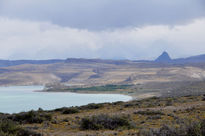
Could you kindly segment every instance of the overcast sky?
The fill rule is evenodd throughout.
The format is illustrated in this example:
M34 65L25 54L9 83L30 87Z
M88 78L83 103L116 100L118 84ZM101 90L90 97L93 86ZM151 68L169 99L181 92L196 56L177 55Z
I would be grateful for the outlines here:
M205 54L205 0L0 0L0 59L35 59L72 58L92 58L115 59L155 59L161 52L166 51L170 53L171 57L175 58L201 54Z

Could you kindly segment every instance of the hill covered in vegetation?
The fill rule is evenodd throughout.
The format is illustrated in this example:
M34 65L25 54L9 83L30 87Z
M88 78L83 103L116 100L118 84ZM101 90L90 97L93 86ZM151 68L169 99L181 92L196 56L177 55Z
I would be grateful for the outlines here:
M128 135L139 136L205 136L205 95L201 95L199 96L169 97L163 98L154 97L142 100L135 100L127 102L121 102L97 104L91 104L83 106L66 108L66 107L50 111L45 111L41 109L37 111L33 111L16 114L0 114L0 135L3 136L48 136L63 136L67 135L72 136L94 136L98 135L103 136L124 136Z

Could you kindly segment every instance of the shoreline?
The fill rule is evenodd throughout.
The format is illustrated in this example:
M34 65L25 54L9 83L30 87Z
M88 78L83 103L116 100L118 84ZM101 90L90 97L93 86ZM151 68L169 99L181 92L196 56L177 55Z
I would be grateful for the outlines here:
M51 95L48 93L57 93L57 92L49 92L42 89L41 91L39 88L32 88L28 87L30 89L26 90L25 88L27 88L24 86L20 86L16 87L17 89L15 90L15 86L11 86L7 88L9 89L3 89L5 88L0 89L3 91L4 90L9 93L12 97L13 96L20 94L27 99L24 99L28 102L33 102L33 99L30 100L28 96L32 95L35 96L35 99L39 99L39 101L43 97L46 99L47 98L43 96L54 96L54 99L49 98L47 104L51 104L57 100L60 103L56 105L57 107L53 106L46 108L44 103L39 103L38 106L31 107L27 109L28 108L25 108L18 106L17 111L16 109L9 111L11 110L5 110L4 106L1 107L1 112L6 114L7 113L12 114L24 112L27 112L33 109L34 110L38 110L36 109L41 108L47 110L53 110L64 107L80 106L87 105L93 103L99 104L104 103L111 103L120 101L127 102L134 100L133 99L133 97L127 95L116 93L112 93L114 95L108 95L111 94L111 93L91 93L96 95L89 95L90 93L82 93L70 92L66 92L69 95L64 95L65 92L61 92L58 91L58 93L60 93L62 94L51 94ZM81 100L76 98L81 98L81 97L89 99L84 102L78 103L74 102L76 101ZM77 96L72 99L73 100L67 99L64 97L70 98L69 96ZM92 99L94 97L98 98L104 98L100 100ZM8 91L10 90L16 93L14 93L14 94ZM79 96L76 94L85 94L83 95L79 95ZM64 96L63 99L61 99L62 97L60 96ZM8 99L4 102L9 103L7 101ZM46 93L44 94L40 94L44 92ZM99 96L97 96L97 94L99 94ZM2 100L3 102L5 101L3 100ZM12 87L14 88L9 88ZM26 94L25 96L23 95ZM63 100L62 102L60 101ZM35 93L36 91L36 95Z
M106 92L100 91L101 92L95 91L96 92L92 91L80 92L79 91L75 92L69 91L48 91L44 90L46 91L42 90L43 91L39 90L35 90L37 91L33 91L35 92L50 93L66 93L81 94L94 94L99 95L97 94L101 95L99 94L106 94L104 95L108 94L107 95L111 94L116 95L122 95L131 97L131 100L127 101L128 102L134 100L138 100L135 96L122 93L117 92L117 93L110 92Z
M197 122L205 119L204 116L205 96L198 96L176 97L169 99L171 98L153 98L142 100L138 100L127 102L106 103L94 104L87 105L75 107L65 107L52 110L47 110L41 109L39 110L20 113L10 115L8 114L0 114L8 120L12 121L11 124L16 122L20 124L18 127L34 132L45 135L52 135L57 133L57 135L84 135L100 135L98 134L106 135L110 134L111 135L131 135L130 134L136 135L132 132L137 132L136 134L142 130L146 129L147 130L161 129L165 125L169 127L179 125L183 128L186 126L188 129L192 127L192 125L187 127L187 124L194 120L195 123L199 124L201 122ZM103 128L95 129L98 124L99 120L103 122L113 120L113 118L115 122L127 122L119 128L117 126L113 131L113 128ZM180 119L183 119L183 122L178 123ZM81 125L85 121L86 125ZM134 127L130 129L131 124ZM92 129L90 129L92 126L96 126ZM91 125L91 127L87 128L88 125ZM31 114L35 116L27 116ZM39 120L35 120L37 116ZM82 129L83 126L86 129ZM109 121L108 123L112 125Z
M52 91L40 90L36 92L56 93L69 93L84 94L110 94L123 95L131 97L131 100L128 101L136 100L140 100L149 98L154 97L160 97L161 95L162 94L155 92L157 93L151 92L153 93L145 93L133 94L133 95L128 93L124 93L111 91L103 92L105 91L75 91L77 92L69 91Z
M119 91L74 91L76 92L72 91L64 91L61 89L56 89L56 92L55 90L49 91L46 90L44 85L7 85L1 86L0 84L0 87L30 87L28 86L33 87L42 87L42 90L34 90L31 92L39 92L54 93L69 93L84 94L114 94L123 95L131 97L131 100L129 101L136 100L140 100L153 97L159 97L162 95L159 93L155 92L147 93L149 92L142 93L136 94L138 93L126 93ZM60 91L57 91L58 90Z

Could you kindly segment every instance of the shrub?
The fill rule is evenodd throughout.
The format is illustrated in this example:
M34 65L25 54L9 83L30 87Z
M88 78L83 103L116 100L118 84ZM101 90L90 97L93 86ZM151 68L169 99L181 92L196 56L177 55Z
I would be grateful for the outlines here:
M82 110L87 110L98 109L103 107L105 103L98 104L92 103L84 106L76 107L72 107L68 108L66 107L60 108L53 110L56 112L62 112L64 114L70 114L79 113L81 109Z
M171 126L164 125L163 127L158 130L155 130L154 133L155 135L160 136L178 136L176 128L170 127Z
M155 116L151 116L147 117L147 119L152 120L162 119L161 115L153 115Z
M53 111L55 112L62 112L66 109L68 108L66 107L61 107L63 108L58 108Z
M32 123L30 124L35 123L42 123L44 121L49 121L53 118L52 117L50 114L42 112L28 111L30 112L27 112L16 114L10 116L9 119L10 119L17 122L22 123Z
M191 122L187 124L186 123L180 124L180 127L179 128L171 126L163 125L161 128L157 129L144 129L140 130L139 135L142 136L205 136L205 120L200 121L202 122Z
M83 118L81 121L80 125L81 129L86 130L94 130L107 129L112 130L123 127L127 128L131 128L131 125L129 121L126 117L115 116L111 116L102 114L100 115L89 117Z
M103 107L103 104L98 104L93 103L80 107L85 110L98 109Z
M15 123L10 120L6 119L1 119L0 122L0 135L7 134L5 133L12 134L16 134L20 128L18 127L16 123Z
M79 113L79 110L77 108L71 107L73 108L68 108L64 109L62 113L65 114L70 114Z
M70 114L79 113L80 111L78 107L74 107L66 108L68 107L64 107L62 108L56 109L53 111L57 112L61 112L63 114Z
M201 133L201 123L197 122L191 122L191 123L187 125L185 129L187 133L187 136L202 136Z
M125 103L124 106L126 108L130 107L139 106L140 105L139 102L135 101L130 102L132 103L128 102L130 103Z
M17 136L43 136L43 135L32 131L28 130L21 129L18 133Z
M205 136L205 119L201 121L201 132L203 136Z
M165 104L165 106L172 106L173 105L173 101L170 99L168 99Z
M111 104L116 105L120 105L124 103L123 101L116 101L118 102L114 102Z
M205 101L205 93L202 97L202 101Z
M166 115L164 113L160 111L147 110L145 111L139 111L133 113L135 114L148 115Z
M41 134L38 134L34 132L28 131L30 130L25 130L22 128L16 123L8 119L4 118L5 119L0 119L0 136L41 136Z

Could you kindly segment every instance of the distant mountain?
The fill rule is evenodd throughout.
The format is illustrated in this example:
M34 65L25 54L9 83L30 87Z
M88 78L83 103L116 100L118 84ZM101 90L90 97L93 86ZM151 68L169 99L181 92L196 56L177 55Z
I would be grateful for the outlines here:
M110 64L121 65L128 64L145 63L151 63L155 62L160 63L180 64L189 63L205 63L205 54L196 56L194 56L186 58L171 59L171 58L167 52L165 50L157 59L153 61L149 60L132 60L134 61L128 60L112 60L98 59L94 59L76 58L69 58L64 60L62 59L41 60L0 60L0 67L4 67L20 65L25 64L46 64L63 63L75 63L79 64L80 63L84 64L89 63L99 63Z
M50 60L0 60L0 67L4 67L13 66L25 64L51 64L55 63L64 62L65 60L56 59L52 59Z
M194 56L189 57L185 58L171 59L168 53L167 52L163 52L154 62L163 63L170 63L177 64L192 63L205 63L205 54Z
M156 62L171 62L172 60L167 52L163 52L155 61Z
M46 64L63 63L99 63L112 64L121 65L130 63L132 61L126 60L110 60L96 59L92 59L76 58L69 58L65 60L58 59L44 60L0 60L0 67L4 67L20 65L25 64Z
M205 54L202 55L194 56L186 58L182 58L176 59L173 60L174 63L200 63L205 62Z
M113 60L99 59L92 59L78 58L69 58L65 60L65 63L99 63L112 64L121 65L130 63L132 61L126 60Z

